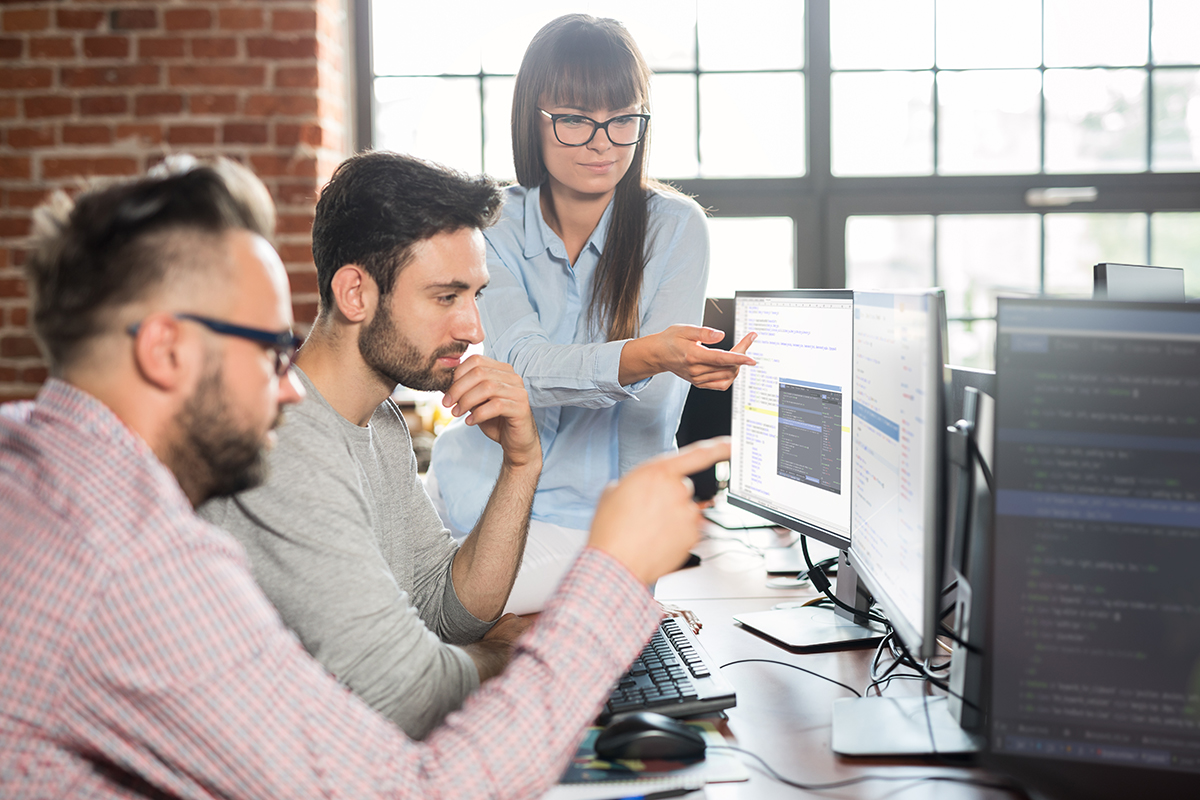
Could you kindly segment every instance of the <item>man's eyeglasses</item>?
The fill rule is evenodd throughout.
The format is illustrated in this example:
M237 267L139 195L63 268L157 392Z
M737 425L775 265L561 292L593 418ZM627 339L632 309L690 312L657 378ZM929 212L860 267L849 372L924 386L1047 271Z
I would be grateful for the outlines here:
M287 374L293 362L296 352L304 341L289 330L275 332L267 330L236 325L206 317L188 313L178 313L171 315L177 319L195 321L215 333L245 339L264 345L273 351L275 356L274 367L276 375L281 378ZM131 335L136 336L141 324L136 322L126 330Z
M598 130L604 130L612 144L618 146L631 146L640 142L644 137L650 118L650 114L627 114L614 117L602 123L580 114L553 114L540 108L540 112L551 120L556 139L563 145L575 147L584 146L591 142Z

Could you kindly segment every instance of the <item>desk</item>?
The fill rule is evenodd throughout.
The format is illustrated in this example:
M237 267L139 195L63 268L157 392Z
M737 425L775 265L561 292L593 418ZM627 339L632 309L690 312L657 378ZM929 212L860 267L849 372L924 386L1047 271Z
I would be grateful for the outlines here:
M811 675L776 664L749 663L730 666L722 672L737 690L738 706L727 711L729 742L761 756L776 770L792 780L813 783L834 781L866 774L921 778L936 774L988 778L982 770L945 766L932 759L848 759L834 755L830 747L832 702L851 695L844 689ZM810 599L816 595L812 589L767 589L763 560L742 542L759 547L784 545L792 536L767 529L728 531L709 524L706 539L694 550L703 557L702 565L665 576L656 584L656 597L695 611L704 625L699 639L720 665L743 658L762 658L795 664L862 690L869 682L870 649L806 655L793 654L735 625L733 614L769 609L783 599ZM935 798L939 800L1011 800L1014 794L957 783L872 781L812 795L776 782L754 767L752 759L744 758L752 779L746 783L710 784L707 789L708 800L770 800L811 796L830 798ZM888 695L917 694L920 683L896 680L886 691ZM811 547L814 560L828 555L819 545Z

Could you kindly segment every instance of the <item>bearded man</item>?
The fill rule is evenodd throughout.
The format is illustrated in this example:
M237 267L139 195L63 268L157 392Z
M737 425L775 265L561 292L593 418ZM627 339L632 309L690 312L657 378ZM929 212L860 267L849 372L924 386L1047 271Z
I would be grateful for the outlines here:
M476 301L488 281L482 229L494 221L502 198L492 181L461 175L407 156L372 151L341 163L321 194L313 223L313 247L320 297L319 317L298 355L294 372L309 397L290 416L270 457L271 477L264 486L202 507L203 517L234 534L248 550L256 580L312 655L345 684L414 737L423 737L485 680L498 674L507 662L512 642L528 623L502 613L521 561L531 505L543 457L524 385L510 365L463 352L484 338ZM478 526L459 547L445 530L419 479L410 435L392 395L397 386L445 392L444 405L502 445L505 463Z

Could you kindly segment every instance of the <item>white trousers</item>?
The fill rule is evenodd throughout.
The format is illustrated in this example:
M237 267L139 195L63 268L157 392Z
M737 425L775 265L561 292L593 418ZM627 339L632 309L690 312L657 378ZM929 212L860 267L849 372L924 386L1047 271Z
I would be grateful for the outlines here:
M531 518L522 563L504 612L521 615L540 612L586 544L589 531L574 529ZM434 472L426 475L426 489L443 522L455 539L461 543L470 531L460 531L451 523Z

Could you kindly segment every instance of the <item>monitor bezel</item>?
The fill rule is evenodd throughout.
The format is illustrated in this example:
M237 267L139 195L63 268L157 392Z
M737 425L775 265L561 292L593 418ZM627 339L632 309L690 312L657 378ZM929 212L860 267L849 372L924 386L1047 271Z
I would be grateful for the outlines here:
M731 484L726 497L729 504L760 516L777 525L794 531L841 550L847 550L851 544L849 536L782 513L761 505L753 500L735 494ZM788 290L736 291L734 297L735 339L738 300L743 299L765 298L850 300L853 314L854 291L849 289L792 289ZM850 346L853 360L853 331ZM851 449L853 446L853 436L851 432Z
M1183 303L1186 299L1185 272L1183 268L1108 262L1094 264L1093 271L1093 299L1100 301L1131 302L1168 302ZM1155 273L1176 275L1179 279L1179 295L1170 299L1136 298L1125 300L1109 297L1109 284L1113 267L1121 271L1125 270L1144 271L1148 274Z
M1026 786L1037 789L1042 797L1064 799L1084 796L1097 800L1125 798L1135 793L1182 797L1185 790L1194 791L1200 776L1193 772L1112 765L1098 762L1029 755L1019 755L995 750L990 712L984 731L986 745L980 753L981 764L1011 777ZM1026 298L998 297L995 360L997 367L995 391L996 408L995 425L999 426L999 411L1005 385L1000 375L1001 315L1004 309L1025 306L1069 306L1111 310L1200 313L1200 307L1182 302L1096 300L1083 298ZM996 458L993 468L993 480L997 491L992 492L991 524L993 529L987 543L989 569L985 658L983 673L983 697L986 709L993 710L995 637L996 591L995 571L997 538L994 533L997 517L995 503L1004 469L1001 459Z

